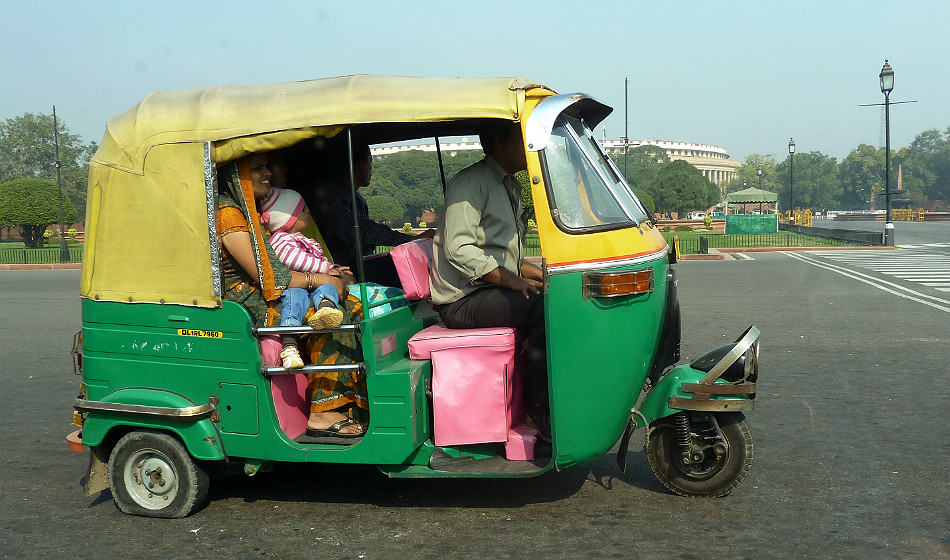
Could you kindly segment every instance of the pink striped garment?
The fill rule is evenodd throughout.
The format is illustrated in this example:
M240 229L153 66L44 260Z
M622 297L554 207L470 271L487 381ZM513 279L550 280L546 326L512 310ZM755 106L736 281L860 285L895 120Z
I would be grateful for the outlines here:
M326 273L335 266L327 260L319 243L301 233L276 232L270 238L271 245L281 262L291 270L300 272L321 273Z

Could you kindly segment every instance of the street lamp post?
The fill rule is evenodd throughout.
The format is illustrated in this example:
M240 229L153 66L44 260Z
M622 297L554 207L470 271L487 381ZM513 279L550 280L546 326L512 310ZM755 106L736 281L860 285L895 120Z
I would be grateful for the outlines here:
M885 135L886 141L885 150L885 188L886 212L886 219L884 235L884 242L885 246L894 246L895 242L894 235L894 228L891 218L891 190L889 184L889 172L890 146L889 123L889 95L894 86L894 73L886 58L886 61L879 75L880 83L880 88L885 97L884 108L885 106Z
M58 129L55 108L53 105L54 131L55 155L55 165L57 173L57 183L59 191L59 210L60 244L60 263L66 263L70 260L68 247L66 239L66 234L63 213L63 193L61 183L61 163L59 158L58 133Z
M794 162L795 144L793 139L789 140L788 147L790 158L790 202L789 209L794 211L794 175L793 171L794 167Z

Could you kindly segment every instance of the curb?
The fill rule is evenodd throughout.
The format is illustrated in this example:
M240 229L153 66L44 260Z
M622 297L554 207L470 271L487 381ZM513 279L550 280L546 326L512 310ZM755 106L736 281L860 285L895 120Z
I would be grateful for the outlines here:
M838 250L850 251L853 250L896 250L897 246L848 246L842 247L829 246L825 247L767 247L745 248L719 248L718 251L725 253L752 252L799 251L815 251Z
M687 255L680 255L679 258L680 261L693 260L724 260L726 257L722 254L691 254Z
M709 248L709 254L698 254L680 255L679 259L682 261L689 260L722 260L727 258L732 259L732 253L739 253L771 252L782 251L807 251L830 250L842 250L846 251L855 250L894 250L898 247L886 246L852 246L850 247L769 247L747 248Z
M38 270L71 269L75 269L77 270L82 268L82 263L52 263L48 264L0 264L0 271L7 270Z

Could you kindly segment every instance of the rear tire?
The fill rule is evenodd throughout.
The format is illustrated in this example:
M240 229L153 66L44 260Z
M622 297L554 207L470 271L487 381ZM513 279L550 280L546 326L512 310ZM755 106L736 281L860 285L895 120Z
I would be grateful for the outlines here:
M118 509L126 514L164 518L181 518L190 514L203 504L207 496L210 483L209 476L202 466L194 461L180 441L167 433L151 430L140 430L131 432L122 437L113 449L108 462L109 485Z
M743 479L750 469L753 455L753 444L751 434L741 413L713 413L728 449L720 459L711 459L712 464L704 464L701 469L683 464L681 447L677 440L676 426L669 417L655 422L645 447L648 461L657 478L668 488L679 495L693 497L721 497L729 494ZM698 437L697 431L693 430L693 438Z

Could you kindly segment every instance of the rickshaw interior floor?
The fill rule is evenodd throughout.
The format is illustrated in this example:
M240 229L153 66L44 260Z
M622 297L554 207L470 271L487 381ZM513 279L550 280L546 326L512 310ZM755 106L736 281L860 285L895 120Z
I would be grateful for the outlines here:
M435 450L429 461L429 467L435 470L451 473L482 474L531 474L543 469L549 464L551 459L549 446L537 446L535 459L530 461L510 460L506 459L503 454L479 459L469 456L453 457L439 449Z

